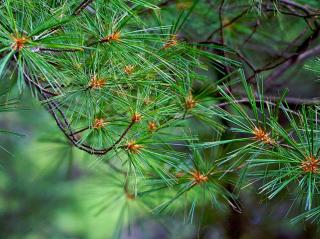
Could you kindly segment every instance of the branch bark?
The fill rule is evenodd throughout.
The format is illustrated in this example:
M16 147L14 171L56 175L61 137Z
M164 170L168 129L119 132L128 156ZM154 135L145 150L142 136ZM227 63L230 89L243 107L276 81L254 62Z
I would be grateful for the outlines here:
M289 68L295 64L302 63L306 60L313 57L318 56L320 56L320 46L316 46L316 47L310 49L300 54L296 57L296 56L291 57L283 64L279 67L268 77L266 81L268 82L272 82L283 75Z

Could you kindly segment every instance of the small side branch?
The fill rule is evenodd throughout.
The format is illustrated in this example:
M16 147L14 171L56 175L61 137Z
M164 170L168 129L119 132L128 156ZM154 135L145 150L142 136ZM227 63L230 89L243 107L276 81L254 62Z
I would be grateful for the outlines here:
M75 16L80 14L87 6L93 2L93 0L84 0L84 1L80 3L80 4L75 10L72 15L76 15Z

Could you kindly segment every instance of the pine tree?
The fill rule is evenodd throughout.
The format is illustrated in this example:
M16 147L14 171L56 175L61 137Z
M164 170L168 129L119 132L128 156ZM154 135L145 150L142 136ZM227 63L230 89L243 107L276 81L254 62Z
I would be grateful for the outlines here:
M293 64L304 61L320 52L319 48L308 49L320 30L316 16L320 14L310 6L317 5L315 1L305 2L311 5L306 7L292 1L243 1L235 2L235 6L245 2L249 7L233 19L223 19L225 1L221 1L218 12L219 28L210 34L207 40L195 41L183 31L191 16L198 6L208 6L202 1L175 1L179 14L170 25L163 23L160 8L172 1L165 2L138 0L99 0L71 1L5 0L0 2L0 79L3 90L0 111L13 109L17 102L12 98L30 93L51 116L62 134L46 139L63 145L65 155L81 154L90 156L91 163L97 170L96 185L103 193L90 195L97 201L93 211L97 214L110 210L115 205L122 207L113 237L120 237L123 226L131 224L133 218L145 213L156 219L163 215L176 215L177 210L185 210L183 221L187 223L198 223L206 214L205 207L212 207L220 211L234 210L241 213L241 204L238 199L239 192L253 184L259 185L259 193L264 194L269 201L287 190L301 213L291 216L291 223L311 220L318 221L320 214L318 185L319 179L320 149L317 100L302 102L299 111L291 107L292 101L285 90L274 97L266 96L267 88L273 88L260 79L271 69L277 69L266 78L270 80L282 75ZM249 13L258 19L271 6L275 6L274 14L290 14L307 19L312 31L309 37L297 48L297 52L280 63L268 64L262 68L256 68L236 49L228 48L225 38L234 34L233 22ZM306 69L319 73L319 60L308 62ZM221 74L221 78L213 83L208 78L208 72L213 70ZM256 32L254 28L242 45L247 44ZM220 42L212 42L211 37L220 32ZM238 31L248 32L252 30L246 26L238 26ZM202 137L203 131L209 132L210 137ZM256 29L260 24L257 19Z

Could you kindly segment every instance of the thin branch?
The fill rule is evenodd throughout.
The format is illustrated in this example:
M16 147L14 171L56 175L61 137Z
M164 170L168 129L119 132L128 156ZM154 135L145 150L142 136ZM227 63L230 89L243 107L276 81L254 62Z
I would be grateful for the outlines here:
M296 57L297 56L294 56L290 58L276 70L267 78L267 82L272 82L283 75L290 67L296 64L301 63L310 58L320 55L320 46L316 46L316 47L310 49L300 54Z
M284 97L284 102L287 102L289 106L290 105L296 106L299 105L316 105L320 103L320 99L308 99L292 97L286 97L285 99ZM271 96L267 96L263 102L263 103L268 104L272 103L273 105L274 103L274 102L278 101L283 97ZM243 97L243 98L235 100L236 103L250 103L251 101L247 97ZM231 102L224 102L214 105L214 107L223 107L227 106L231 104ZM261 99L257 98L254 100L257 102L261 102Z
M80 4L75 10L72 15L79 15L87 6L93 2L93 0L84 0L84 1L80 3Z
M212 32L207 38L207 40L209 40L217 33L222 31L222 29L227 27L231 25L238 20L244 16L248 11L248 9L246 9L238 15L229 21L227 23L223 24L222 15L221 17L222 13L222 8L223 10L222 5L224 4L221 4L219 9L220 27Z
M89 129L91 127L88 126L84 128L74 132L71 134L69 135L76 135L85 131Z
M63 52L76 52L83 51L82 47L81 49L62 49L46 48L32 48L31 51L36 52L58 52L56 53Z
M241 46L241 48L245 46L252 38L254 34L255 34L257 30L260 25L260 21L261 20L257 19L255 24L254 25L252 30L250 34L244 41Z
M312 13L318 11L319 13L319 11L312 8L306 5L302 5L298 3L291 0L280 0L280 4L284 4L282 5L286 6L288 5L294 7L301 10L307 14L309 15L307 16L312 16Z

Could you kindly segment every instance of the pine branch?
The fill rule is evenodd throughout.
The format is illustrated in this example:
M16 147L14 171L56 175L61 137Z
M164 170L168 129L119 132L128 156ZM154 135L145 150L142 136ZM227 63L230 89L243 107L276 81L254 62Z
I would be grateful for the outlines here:
M79 139L75 135L81 132L72 132L70 125L67 120L63 112L59 108L59 107L55 102L50 99L52 94L51 92L47 93L45 89L33 81L24 70L24 74L25 80L27 85L35 87L46 102L47 109L54 119L57 125L62 132L72 145L82 151L99 156L104 155L108 152L112 150L116 145L115 145L107 150L96 149L88 145L79 142ZM124 175L127 175L127 172L124 171L115 166L109 161L104 161L109 167L115 171ZM62 117L63 121L60 120L56 112L57 110ZM121 135L122 139L128 131L128 129Z
M58 104L48 97L45 89L33 82L28 75L24 73L25 78L28 85L33 85L43 97L45 101L48 108L48 112L52 115L60 129L71 143L77 148L90 154L99 155L105 155L116 147L122 140L133 126L135 122L132 121L129 125L124 131L121 135L116 142L109 147L101 149L98 149L90 146L83 143L80 143L80 139L78 139L77 134L84 131L88 129L88 127L79 131L73 132L68 121L65 116L65 115L58 105ZM61 121L55 111L57 110L63 118L64 122Z

